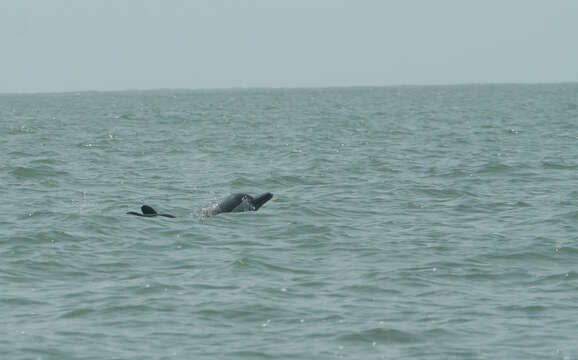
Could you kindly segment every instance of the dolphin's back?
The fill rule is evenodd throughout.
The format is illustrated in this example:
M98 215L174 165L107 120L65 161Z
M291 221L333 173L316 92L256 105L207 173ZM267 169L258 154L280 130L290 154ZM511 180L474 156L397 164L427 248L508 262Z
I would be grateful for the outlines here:
M195 217L206 217L216 215L221 213L251 211L257 211L268 201L273 197L273 193L265 193L260 195L255 198L245 193L234 193L224 198L218 202L213 203L207 207L203 208L193 215ZM175 216L168 214L157 213L153 208L147 205L143 205L141 208L142 213L132 212L127 212L127 214L144 217L154 217L158 216L165 217L174 218Z
M232 212L237 212L250 210L250 200L252 199L249 195L240 193L235 193L237 194L232 194L220 201L217 207L218 212L214 214Z

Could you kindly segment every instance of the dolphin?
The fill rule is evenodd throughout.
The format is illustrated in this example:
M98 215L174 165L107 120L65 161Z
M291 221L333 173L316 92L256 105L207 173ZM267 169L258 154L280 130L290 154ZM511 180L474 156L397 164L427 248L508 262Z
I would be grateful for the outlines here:
M196 217L206 217L216 215L221 213L255 211L259 210L264 204L273 198L273 194L268 192L255 197L254 197L245 193L238 193L232 194L219 201L200 210L192 216ZM160 216L172 218L176 217L169 214L159 214L151 207L147 205L143 205L141 208L142 214L135 212L127 212L127 214L145 217L153 217Z
M236 193L228 196L218 202L200 210L193 216L200 217L204 217L216 215L222 213L236 212L253 211L257 211L267 202L274 197L272 193L267 192L256 197L253 197L245 193Z
M171 218L175 218L175 216L168 214L160 214L156 212L153 208L147 205L143 205L141 208L142 214L141 213L133 212L127 212L126 214L139 216L144 217L154 217L159 216Z

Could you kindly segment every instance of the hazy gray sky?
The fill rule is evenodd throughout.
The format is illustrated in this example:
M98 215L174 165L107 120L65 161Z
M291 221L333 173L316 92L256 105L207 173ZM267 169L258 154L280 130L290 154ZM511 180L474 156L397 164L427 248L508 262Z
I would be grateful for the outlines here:
M288 87L509 82L545 82L578 81L578 0L241 0L0 0L0 92L27 92L169 88L272 87Z

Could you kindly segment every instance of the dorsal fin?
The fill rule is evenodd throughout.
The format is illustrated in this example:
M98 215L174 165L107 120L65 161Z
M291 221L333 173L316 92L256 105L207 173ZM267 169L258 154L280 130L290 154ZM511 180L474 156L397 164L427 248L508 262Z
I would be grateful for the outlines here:
M143 205L141 208L142 213L145 215L156 215L157 213L153 208L147 205Z

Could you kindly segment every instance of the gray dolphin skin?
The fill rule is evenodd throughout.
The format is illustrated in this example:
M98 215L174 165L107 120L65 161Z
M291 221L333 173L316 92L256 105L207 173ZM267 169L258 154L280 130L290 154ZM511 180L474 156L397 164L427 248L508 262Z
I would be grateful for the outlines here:
M273 198L273 194L268 192L255 197L253 197L245 193L236 193L228 196L218 202L200 210L200 211L194 214L195 217L206 217L216 215L222 213L252 211L257 211L267 202ZM171 218L175 218L175 216L168 214L159 214L151 207L147 205L143 205L141 208L142 213L132 212L128 212L126 214L144 217L155 217L159 216Z
M273 193L265 193L255 197L249 195L244 193L235 193L237 194L232 194L223 199L208 209L207 210L208 214L202 214L205 215L216 215L220 213L252 211L257 211L268 201L273 197Z

